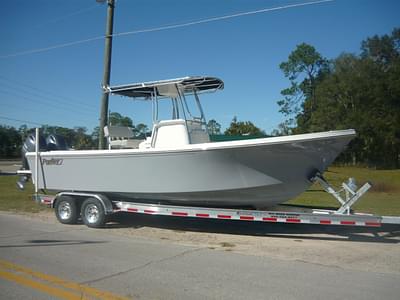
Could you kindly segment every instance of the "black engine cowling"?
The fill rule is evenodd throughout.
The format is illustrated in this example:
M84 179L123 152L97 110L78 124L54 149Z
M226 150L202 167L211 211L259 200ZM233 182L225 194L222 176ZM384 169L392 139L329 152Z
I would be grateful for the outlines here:
M68 150L69 148L65 140L62 136L55 134L51 134L46 138L47 150L47 151L62 150Z

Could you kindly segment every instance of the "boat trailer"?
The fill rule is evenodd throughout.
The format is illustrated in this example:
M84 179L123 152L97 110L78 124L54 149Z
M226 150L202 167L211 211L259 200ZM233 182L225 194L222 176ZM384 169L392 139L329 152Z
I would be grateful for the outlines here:
M273 223L335 225L379 227L383 224L400 224L400 217L383 216L361 213L352 213L351 208L371 187L371 183L366 183L358 190L354 179L350 178L346 183L342 183L342 188L336 191L320 174L316 174L310 180L319 184L341 204L338 210L312 210L308 212L297 212L266 210L234 209L170 205L112 200L99 193L61 192L55 195L34 194L34 200L39 203L47 205L55 209L56 216L61 223L68 224L77 223L80 217L87 226L96 228L104 226L109 216L115 213L122 212L151 215L211 219L246 221Z
M341 206L336 210L311 210L311 212L296 212L265 210L233 209L224 208L183 206L121 201L117 199L109 199L100 193L90 192L76 192L64 191L53 195L39 194L38 186L34 181L35 193L32 198L37 202L54 208L57 219L64 224L77 224L80 218L87 226L96 228L104 226L109 216L119 212L165 216L211 219L265 222L270 223L313 224L326 225L339 225L356 226L379 227L383 224L400 224L400 217L384 216L352 212L351 208L372 186L368 182L358 189L354 179L350 177L347 182L342 183L341 189L335 190L319 172L308 179L313 183L318 182L324 190L335 198ZM23 187L27 177L33 174L31 170L21 170L16 173L21 177L17 185ZM35 150L36 154L35 165L36 178L38 178L39 154L38 137L36 139ZM36 137L40 135L36 128Z

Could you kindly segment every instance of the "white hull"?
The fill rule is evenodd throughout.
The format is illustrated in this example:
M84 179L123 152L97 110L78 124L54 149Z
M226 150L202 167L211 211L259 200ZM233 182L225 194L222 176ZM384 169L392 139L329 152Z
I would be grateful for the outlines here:
M72 151L53 151L40 153L39 179L33 178L40 188L61 191L80 191L101 193L116 198L147 201L214 206L241 206L266 207L287 201L305 191L311 184L309 180L317 172L323 173L326 169L343 150L355 134L354 129L308 134L229 142L195 144L160 149L154 148L144 149ZM26 155L32 171L35 166L35 153L31 152Z

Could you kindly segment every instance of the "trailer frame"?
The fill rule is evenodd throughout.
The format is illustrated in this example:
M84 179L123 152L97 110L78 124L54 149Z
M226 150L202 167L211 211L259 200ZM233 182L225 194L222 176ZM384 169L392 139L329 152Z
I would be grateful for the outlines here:
M400 217L383 216L361 213L340 213L334 210L311 210L311 212L296 212L286 211L237 209L225 208L183 206L136 202L129 202L117 200L111 200L103 195L96 193L62 192L55 195L50 195L38 194L34 196L36 202L55 208L58 199L62 199L63 196L73 197L78 204L77 207L81 209L80 215L84 223L90 227L103 227L109 216L116 213L121 212L159 216L166 216L192 218L228 220L253 222L276 223L299 224L332 225L357 226L372 227L379 227L383 224L400 224ZM98 205L90 217L84 211L85 202L89 199L93 205L97 200ZM97 214L105 221L98 223L96 214ZM94 221L90 221L89 218L94 218Z

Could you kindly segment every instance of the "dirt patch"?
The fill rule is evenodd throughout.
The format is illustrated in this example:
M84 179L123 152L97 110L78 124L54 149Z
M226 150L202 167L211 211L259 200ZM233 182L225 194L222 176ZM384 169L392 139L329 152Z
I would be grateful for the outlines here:
M235 245L231 243L227 242L222 242L220 243L221 247L235 247Z

